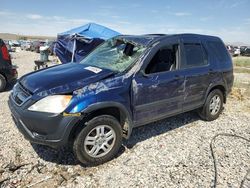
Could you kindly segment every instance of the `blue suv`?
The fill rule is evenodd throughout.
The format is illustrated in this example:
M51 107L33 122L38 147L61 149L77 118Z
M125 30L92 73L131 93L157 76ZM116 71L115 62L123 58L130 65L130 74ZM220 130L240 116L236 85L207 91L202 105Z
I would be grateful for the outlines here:
M153 35L131 36L119 36L106 41L98 47L79 63L70 63L56 66L30 73L22 77L14 87L9 100L9 106L17 126L24 136L31 142L56 147L70 144L77 159L85 165L96 165L112 159L117 153L122 143L123 138L128 139L133 128L185 112L197 109L198 113L203 120L210 121L215 120L221 113L228 94L231 90L233 83L233 69L231 57L221 39L217 37L193 34L179 34L177 35Z

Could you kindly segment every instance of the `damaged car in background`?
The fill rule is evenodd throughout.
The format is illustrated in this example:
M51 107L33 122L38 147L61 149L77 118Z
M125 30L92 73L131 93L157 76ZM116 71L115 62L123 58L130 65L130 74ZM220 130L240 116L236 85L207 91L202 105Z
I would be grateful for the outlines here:
M10 56L7 45L5 43L1 38L0 41L0 92L1 92L5 91L8 85L13 85L16 81L18 76L17 67L12 64L11 56Z
M31 142L50 146L56 148L67 145L73 148L75 156L84 165L97 165L110 160L115 157L122 143L122 138L129 139L133 128L165 118L196 109L203 120L210 121L217 119L221 113L228 94L233 84L233 71L231 58L222 40L217 37L193 34L159 35L154 35L128 36L119 36L108 40L99 46L79 63L70 63L47 68L23 76L14 87L9 99L9 105L14 120L21 133Z

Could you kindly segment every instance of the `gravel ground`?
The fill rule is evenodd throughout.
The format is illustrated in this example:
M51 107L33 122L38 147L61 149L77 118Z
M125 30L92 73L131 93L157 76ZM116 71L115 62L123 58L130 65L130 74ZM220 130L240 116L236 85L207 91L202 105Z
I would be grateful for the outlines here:
M244 137L250 140L250 106L249 97L244 95L240 89L235 89L236 94L230 97L221 116L216 120L212 122L203 122L194 112L190 112L160 121L136 129L135 128L129 141L125 141L116 159L104 164L96 167L83 167L78 164L69 149L65 148L58 150L54 150L47 147L31 144L23 138L16 128L7 105L7 102L10 91L0 93L0 187L212 187L214 179L214 171L213 160L210 149L210 143L213 137L219 133L227 133L236 134ZM214 142L214 154L217 162L218 176L218 187L238 187L242 184L243 187L250 187L250 143L242 139L233 137L219 136ZM18 71L20 76L33 70L34 65L33 61L39 57L39 54L21 51L13 54L13 62L19 67ZM246 177L244 182L242 182L245 175Z

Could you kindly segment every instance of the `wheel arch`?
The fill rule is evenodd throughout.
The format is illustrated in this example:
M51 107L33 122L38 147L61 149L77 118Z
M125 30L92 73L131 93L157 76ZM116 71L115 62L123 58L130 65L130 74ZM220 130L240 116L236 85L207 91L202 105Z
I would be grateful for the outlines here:
M216 89L220 90L222 92L223 96L223 103L226 103L226 95L227 91L225 85L223 84L216 84L218 85L213 85L209 87L206 94L206 99L210 92L211 92Z
M102 103L98 103L91 105L85 109L82 113L82 117L80 121L74 125L70 132L69 137L69 141L75 140L74 139L84 126L81 125L86 122L95 117L102 115L110 115L116 118L119 123L121 124L123 131L123 137L127 139L130 137L132 130L133 125L132 122L131 116L129 112L124 105L121 104L116 102L100 102Z

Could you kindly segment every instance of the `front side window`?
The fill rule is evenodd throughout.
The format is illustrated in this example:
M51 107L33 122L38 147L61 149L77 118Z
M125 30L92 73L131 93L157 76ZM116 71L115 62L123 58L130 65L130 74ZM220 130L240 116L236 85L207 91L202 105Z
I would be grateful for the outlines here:
M145 70L146 75L147 74L150 74L164 72L176 70L177 66L178 56L178 44L174 45L171 45L165 46L158 50L157 52L151 60Z
M120 39L114 38L109 40L108 40L98 47L96 49L80 62L80 64L81 64L98 67L100 68L109 69L116 72L122 72L124 71L132 65L139 57L144 51L146 48L145 46L137 45L131 42Z
M198 43L184 43L184 49L186 61L186 63L183 63L181 66L181 68L186 68L202 66L207 64L208 63L206 55L202 46Z

